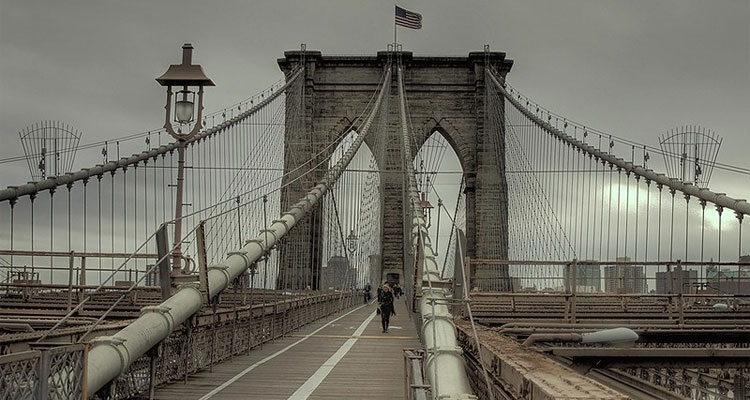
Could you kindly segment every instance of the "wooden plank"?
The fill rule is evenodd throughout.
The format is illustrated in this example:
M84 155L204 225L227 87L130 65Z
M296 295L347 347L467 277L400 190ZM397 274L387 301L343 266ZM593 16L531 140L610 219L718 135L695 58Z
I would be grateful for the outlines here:
M368 399L403 398L403 348L412 348L420 346L413 323L409 318L403 301L397 301L397 316L391 318L390 334L381 333L379 316L371 322L351 349L311 395L309 399L354 398ZM286 399L310 377L347 339L351 338L354 331L376 308L373 303L329 325L286 352L258 366L212 397L211 400L245 399ZM248 367L288 346L332 320L335 316L326 320L317 322L287 336L225 363L215 365L212 372L204 371L189 378L187 383L177 382L157 389L154 399L169 400L197 399L226 382Z

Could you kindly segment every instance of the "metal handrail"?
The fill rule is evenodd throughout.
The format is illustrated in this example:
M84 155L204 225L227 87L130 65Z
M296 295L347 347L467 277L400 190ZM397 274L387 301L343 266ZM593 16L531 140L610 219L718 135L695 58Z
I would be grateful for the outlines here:
M86 181L91 178L131 166L139 163L173 151L178 148L178 142L173 142L116 161L112 161L106 164L83 169L60 176L47 178L47 179L18 186L12 186L0 190L0 201L12 201L24 195L32 195L42 191L72 184L78 181ZM235 117L202 132L187 141L187 144L196 142L219 133L252 115L279 96L300 77L303 69L299 68L283 86L275 91L268 97L253 107Z

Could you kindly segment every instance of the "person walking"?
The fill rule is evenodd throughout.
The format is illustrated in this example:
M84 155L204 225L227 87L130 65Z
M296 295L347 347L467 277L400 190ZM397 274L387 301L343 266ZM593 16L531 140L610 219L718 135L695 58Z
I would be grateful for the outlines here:
M394 299L393 292L387 284L382 285L382 293L379 299L379 312L381 316L382 332L384 333L388 333L389 321L391 315L395 315Z
M364 288L364 298L365 304L368 304L370 300L371 296L371 288L372 290L370 283L367 283Z

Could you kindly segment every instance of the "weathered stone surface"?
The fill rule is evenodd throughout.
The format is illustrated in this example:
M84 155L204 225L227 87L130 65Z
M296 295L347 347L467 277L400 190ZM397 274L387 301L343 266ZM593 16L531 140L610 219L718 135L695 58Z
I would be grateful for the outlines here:
M484 111L484 70L486 61L504 77L513 64L501 52L472 52L466 57L415 57L409 52L401 53L409 109L414 129L415 143L411 143L413 155L433 132L438 131L445 137L457 154L464 172L466 183L467 229L467 253L472 257L507 258L507 185L504 174L505 166L504 156L496 154L496 147L490 144L483 131ZM285 169L290 170L296 166L296 159L304 159L317 152L352 125L365 108L378 86L389 56L385 51L373 56L325 56L316 51L306 51L305 55L305 93L306 127L303 137L288 136L285 153ZM391 114L384 152L372 151L381 171L381 181L383 188L383 228L381 281L390 273L403 274L404 241L402 156L394 72L390 103ZM305 287L302 282L311 281L317 287L317 273L320 269L321 225L320 216L317 212L310 220L296 228L285 246L295 246L295 260L282 258L282 276L294 277L292 288ZM314 181L305 183L286 187L282 196L282 210L297 201ZM286 74L300 64L303 54L299 51L288 51L277 63ZM367 137L366 144L373 149L375 142L384 138ZM310 175L310 179L320 179L326 171L322 170ZM491 272L477 270L474 276L480 277Z

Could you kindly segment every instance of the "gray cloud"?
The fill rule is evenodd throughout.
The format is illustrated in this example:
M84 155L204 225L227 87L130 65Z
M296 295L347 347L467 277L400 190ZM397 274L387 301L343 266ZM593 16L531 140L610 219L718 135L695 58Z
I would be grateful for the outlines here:
M207 92L207 111L215 110L256 93L281 77L275 59L301 43L325 53L374 54L393 39L393 3L380 1L188 1L0 0L0 133L5 140L0 149L0 159L22 154L16 132L40 119L60 119L84 131L84 143L160 127L163 116L163 91L153 79L179 60L181 43L192 42L196 48L195 59L218 85ZM398 30L405 49L421 55L464 55L489 43L516 61L508 79L515 87L552 110L593 127L656 146L656 137L681 124L702 124L726 138L719 159L725 163L748 167L746 153L750 145L750 23L750 2L745 0L703 1L694 0L652 1L577 0L561 1L487 1L411 0L398 3L424 15L423 31ZM750 177L716 172L712 187L738 197L750 197ZM0 188L29 180L25 163L5 164L0 173ZM81 155L77 169L98 160L98 149L91 156ZM454 199L456 195L446 189L445 199ZM456 170L454 161L446 169Z

